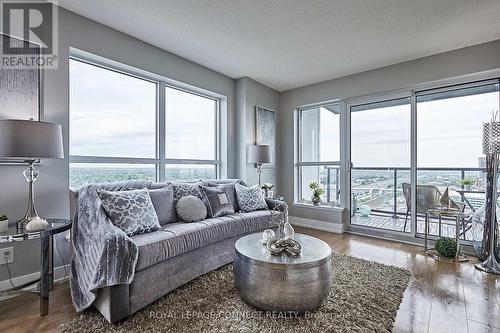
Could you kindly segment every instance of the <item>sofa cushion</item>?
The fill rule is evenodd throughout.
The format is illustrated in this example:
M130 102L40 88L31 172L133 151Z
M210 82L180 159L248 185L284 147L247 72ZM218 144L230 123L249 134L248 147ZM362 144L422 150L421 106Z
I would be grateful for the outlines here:
M97 193L101 201L103 208L113 224L123 230L129 236L146 233L159 230L160 226L157 215L151 200L148 189L142 189L123 191L112 191L98 190Z
M189 222L193 222L200 221L204 220L207 216L207 208L205 204L201 199L191 195L189 195L179 199L176 206L177 213L179 217L182 221Z
M225 185L221 185L212 187L210 186L199 186L204 196L203 199L207 207L208 215L210 218L223 216L235 213L235 194L234 185L230 184Z
M268 208L268 207L261 189L255 186L253 187L249 187L243 186L239 184L235 184L235 190L239 208L243 212L249 212Z
M181 198L190 195L194 196L200 199L204 198L203 197L198 185L202 185L201 181L196 183L171 183L173 184L174 192L174 198L176 201Z
M240 183L234 182L230 183L219 183L221 184L213 183L204 183L204 185L202 186L214 187L223 191L227 194L230 201L232 202L233 206L234 212L238 212L240 210L238 205L235 188L235 185Z
M271 222L271 212L266 210L264 211L256 211L248 213L237 213L217 218L208 219L200 222L184 223L170 223L163 226L161 230L146 234L134 236L132 240L138 245L139 251L136 271L142 270L168 259L227 238L272 227L275 225Z
M169 184L162 188L149 189L149 194L160 223L161 224L169 223L178 221L176 210L174 205L174 201L173 186Z

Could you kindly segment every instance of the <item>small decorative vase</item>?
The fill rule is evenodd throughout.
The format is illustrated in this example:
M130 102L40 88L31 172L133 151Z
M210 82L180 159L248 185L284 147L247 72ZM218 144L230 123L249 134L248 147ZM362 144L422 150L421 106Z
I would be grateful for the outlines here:
M291 224L287 221L288 222L285 222L283 229L284 234L284 238L287 239L293 239L294 237L294 229Z
M471 191L472 189L472 185L464 185L466 191Z
M262 242L263 244L267 244L267 243L275 238L275 234L273 230L269 229L265 229L262 236Z
M264 197L267 198L268 198L269 192L268 188L265 188L263 189L264 193Z
M314 206L318 206L321 205L322 202L320 197L313 197L312 200L312 202Z
M0 221L0 233L4 233L8 231L8 222L10 221L6 220L2 220L4 221Z

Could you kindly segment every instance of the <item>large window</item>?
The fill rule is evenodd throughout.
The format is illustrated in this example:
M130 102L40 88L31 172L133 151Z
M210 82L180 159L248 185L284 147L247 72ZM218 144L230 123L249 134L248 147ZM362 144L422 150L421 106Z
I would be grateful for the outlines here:
M218 99L179 89L169 86L163 81L121 72L75 59L70 59L70 187L77 187L92 182L115 181L134 179L185 181L192 181L200 179L215 178L219 175L218 138L219 114L219 103Z
M321 197L323 205L334 206L339 204L340 186L339 188L340 178L340 113L338 104L332 104L303 109L299 111L299 160L298 164L299 184L299 202L311 204L312 192L308 185L312 182L316 182L325 190Z

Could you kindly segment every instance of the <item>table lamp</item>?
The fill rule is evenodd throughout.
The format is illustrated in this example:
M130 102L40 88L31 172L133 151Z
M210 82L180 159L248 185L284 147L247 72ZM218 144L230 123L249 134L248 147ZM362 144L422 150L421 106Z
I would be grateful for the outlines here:
M488 248L488 256L484 262L475 265L476 269L486 272L496 274L500 274L500 265L496 259L495 255L496 245L498 241L496 208L497 202L497 175L499 163L500 145L500 121L497 121L499 114L495 114L490 122L483 124L483 152L487 157L487 179L486 204L486 216L483 235L485 247Z
M256 164L257 168L258 179L259 187L261 186L261 182L262 164L267 163L271 163L271 150L269 145L253 145L248 147L248 163L252 163Z
M34 196L34 183L40 173L33 166L38 159L51 158L56 158L60 159L64 158L61 125L54 123L42 121L5 119L7 120L0 120L0 157L15 160L21 160L28 164L28 168L23 173L28 183L28 207L25 215L17 224L17 228L23 230L32 219L42 223L46 221L38 215L35 207Z

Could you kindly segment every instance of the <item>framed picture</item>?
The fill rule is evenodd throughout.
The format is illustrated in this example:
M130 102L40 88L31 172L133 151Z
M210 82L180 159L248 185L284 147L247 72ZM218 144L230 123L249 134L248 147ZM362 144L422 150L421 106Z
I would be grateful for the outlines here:
M42 72L40 68L0 68L0 119L32 119L38 121L42 119L42 99L41 95L42 81ZM6 43L10 43L10 45L22 44L27 42L4 34L0 34L1 39L0 48ZM0 163L25 163L14 160L1 159ZM30 47L37 44L31 43ZM2 55L4 50L0 49Z
M276 143L276 112L272 110L258 106L256 106L256 144L265 144L270 145L271 149L272 159L272 163L263 165L264 168L270 168L274 167L276 159L276 149L275 151Z

